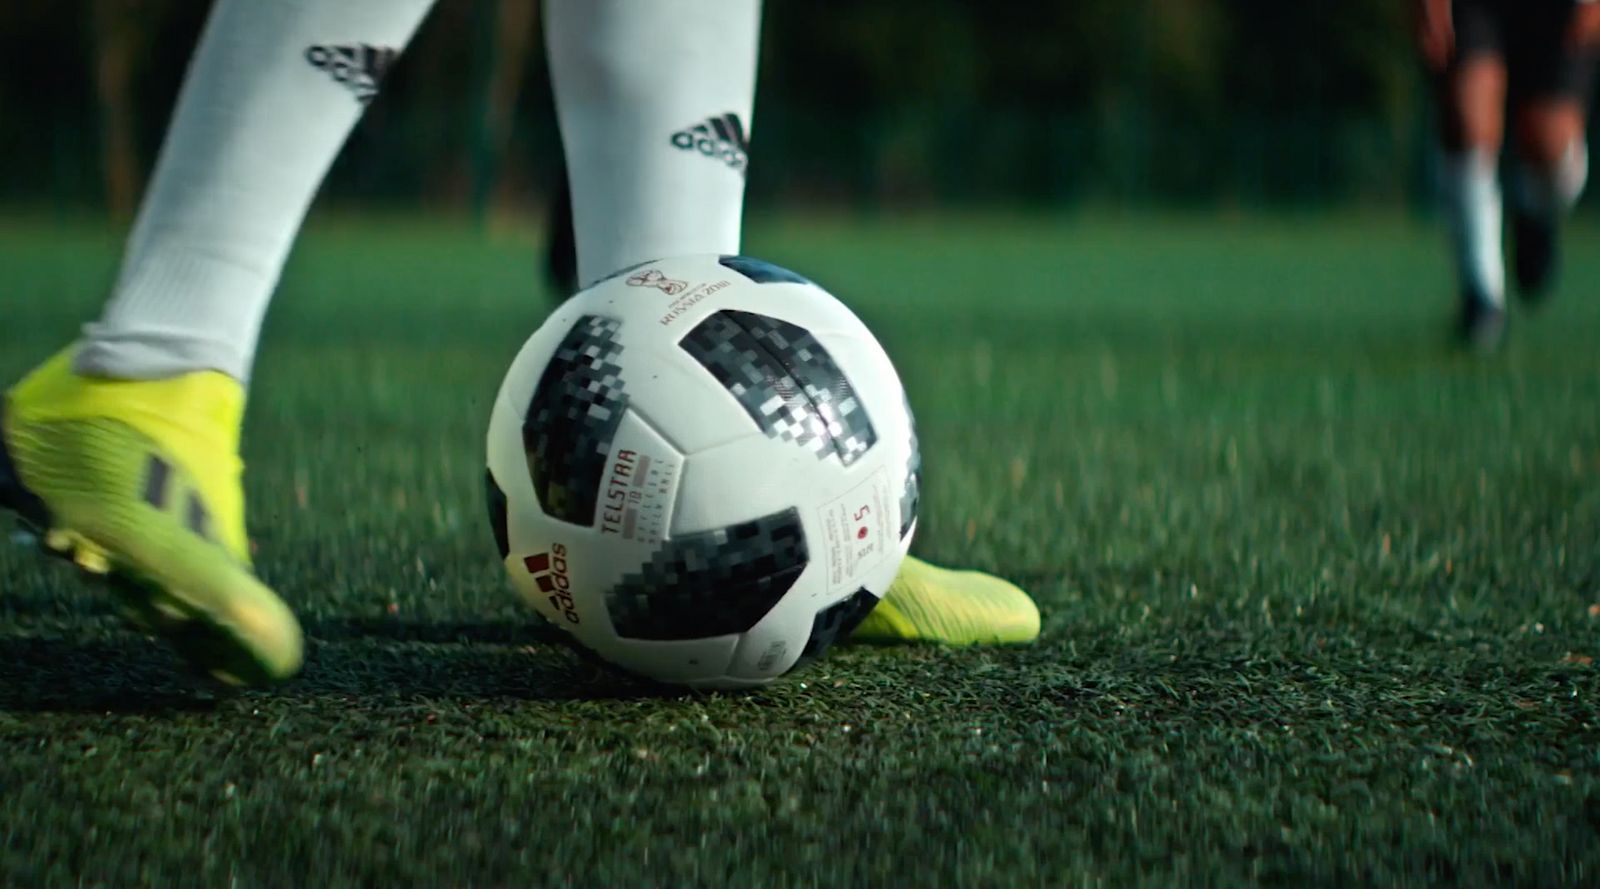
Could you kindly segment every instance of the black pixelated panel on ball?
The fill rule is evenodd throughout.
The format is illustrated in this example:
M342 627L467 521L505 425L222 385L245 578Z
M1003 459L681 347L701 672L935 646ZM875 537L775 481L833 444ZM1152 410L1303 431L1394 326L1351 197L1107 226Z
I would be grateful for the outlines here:
M494 479L492 472L485 470L486 502L491 528L502 562L508 557L510 549L508 527L508 499Z
M907 399L905 405L910 449L904 486L900 500L900 509L901 523L899 536L903 540L909 532L917 516L920 500L920 480L921 464L919 444L915 429L915 419Z
M850 596L818 612L814 620L810 636L793 669L801 669L820 659L834 643L848 637L881 600L865 588L860 588Z
M532 397L522 426L523 442L534 489L547 516L585 526L593 524L600 481L613 439L628 402L617 359L623 349L617 339L620 321L587 314L575 323L546 367Z
M720 264L743 275L755 283L761 284L772 283L787 283L810 284L811 282L797 273L761 259L745 256L723 255L719 260Z
M606 596L608 612L619 637L650 640L681 640L707 638L745 632L759 622L786 593L803 572L809 558L798 510L792 508L754 520L720 529L675 537L662 544L638 570L624 577Z
M796 444L823 459L834 454L847 466L865 454L876 441L876 432L851 383L825 348L807 330L774 318L750 312L723 310L710 315L683 338L679 345L712 374L734 397L767 436Z

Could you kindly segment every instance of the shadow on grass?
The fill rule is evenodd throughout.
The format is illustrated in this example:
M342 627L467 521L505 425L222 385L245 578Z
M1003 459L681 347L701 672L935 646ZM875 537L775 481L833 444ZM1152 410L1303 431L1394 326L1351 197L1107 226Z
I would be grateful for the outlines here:
M544 621L465 621L410 620L393 617L345 617L306 618L302 625L309 638L331 643L371 640L401 643L498 645L566 645L567 634Z
M183 671L183 665L171 653L149 641L130 634L118 640L79 640L54 636L0 638L0 712L61 712L147 714L211 711L218 702L218 691L205 688Z
M336 617L307 623L307 660L299 677L277 688L250 693L299 699L356 698L375 705L427 699L536 701L669 699L690 693L623 674L575 648L555 628L508 624L442 623ZM241 692L188 672L184 664L161 644L127 633L114 638L76 639L59 635L0 637L0 712L63 712L135 714L205 712Z
M468 622L412 621L388 618L333 618L307 621L305 629L311 642L304 673L286 690L304 694L352 694L413 698L560 700L595 699L625 700L685 697L686 691L624 674L574 644L569 635L548 624L520 622Z

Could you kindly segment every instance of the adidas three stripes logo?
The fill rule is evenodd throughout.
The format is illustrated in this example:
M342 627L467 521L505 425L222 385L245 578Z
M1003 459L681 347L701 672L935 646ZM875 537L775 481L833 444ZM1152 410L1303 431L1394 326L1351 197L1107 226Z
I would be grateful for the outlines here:
M312 66L329 74L333 79L349 88L363 106L369 104L376 95L383 79L398 54L396 49L363 44L330 44L307 47L304 56Z
M158 455L148 455L142 495L146 503L158 510L167 511L171 505L174 483L172 467ZM209 539L214 539L210 513L196 491L189 491L181 507L185 525L196 535Z
M743 125L738 115L731 112L713 116L682 130L673 133L670 139L672 145L680 150L697 152L707 157L718 159L743 175L748 165L748 144Z

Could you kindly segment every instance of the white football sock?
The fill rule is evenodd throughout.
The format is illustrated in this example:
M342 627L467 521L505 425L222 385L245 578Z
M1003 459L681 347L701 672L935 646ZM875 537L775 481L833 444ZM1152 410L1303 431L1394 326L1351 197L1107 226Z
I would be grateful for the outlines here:
M1498 307L1504 305L1505 273L1502 245L1502 197L1497 175L1495 156L1487 151L1470 149L1462 153L1445 155L1442 169L1442 188L1459 272L1463 284Z
M291 245L316 190L396 53L407 43L434 0L218 0L191 63L155 171L125 253L113 296L99 321L86 326L75 365L82 372L115 377L160 378L211 368L243 380L248 376L264 313Z
M1571 143L1551 169L1543 169L1523 161L1519 162L1516 193L1518 203L1525 212L1546 218L1564 215L1573 208L1583 191L1588 175L1588 156L1586 142L1580 138Z
M747 151L755 84L760 10L759 0L546 0L545 25L551 70L571 188L580 283L587 285L619 269L656 258L697 253L737 253L739 249Z

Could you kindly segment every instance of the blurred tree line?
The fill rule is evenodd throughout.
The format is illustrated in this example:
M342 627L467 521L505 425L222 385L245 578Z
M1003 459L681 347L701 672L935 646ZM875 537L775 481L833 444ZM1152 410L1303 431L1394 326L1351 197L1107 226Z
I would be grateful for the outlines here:
M879 0L851 5L768 1L753 143L752 197L763 202L821 202L865 207L946 204L1050 205L1086 201L1204 205L1395 203L1419 194L1428 152L1428 101L1399 0L1093 0L999 4L977 0ZM104 206L128 213L150 166L208 4L203 0L77 0L68 3L0 3L0 201ZM560 155L535 0L440 0L330 176L329 199L478 208L538 203L548 192Z

